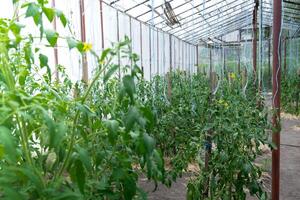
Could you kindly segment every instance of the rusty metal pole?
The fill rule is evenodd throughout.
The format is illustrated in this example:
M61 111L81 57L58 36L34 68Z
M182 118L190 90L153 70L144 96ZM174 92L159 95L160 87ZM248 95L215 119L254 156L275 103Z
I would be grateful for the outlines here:
M100 0L100 18L101 32L101 45L103 51L105 47L104 38L104 32L103 17L103 0Z
M280 55L280 34L281 30L282 4L282 0L273 0L273 10L274 8L273 17L273 106L274 112L272 120L273 126L272 142L278 147L272 151L272 200L279 200L280 186L280 128L279 130L280 124L280 104L281 86L280 88L281 80L281 69L279 59Z
M120 42L120 37L119 22L119 13L118 9L116 13L117 25L117 41ZM118 52L118 66L119 64L118 71L118 77L120 81L121 79L121 66L120 68L121 62L121 56L119 50ZM103 46L102 47L103 49Z
M253 70L254 76L255 86L256 88L257 76L257 14L258 10L259 2L258 0L255 0L255 4L253 12L253 43Z
M152 38L151 35L152 37L151 31L152 33L151 28L150 26L149 28L149 60L150 74L150 81L152 78Z
M85 21L85 13L84 0L79 0L80 8L80 16L81 38L82 42L86 42L86 38ZM82 79L86 84L88 81L88 72L87 57L86 53L83 53L82 56Z
M57 81L59 81L58 63L58 54L57 43L54 48L54 55L55 71L55 76ZM53 22L53 27L56 32L57 30L57 22L56 17L54 17ZM55 0L52 0L52 8L55 8L56 6L55 4Z
M268 76L269 74L268 82L271 87L271 78L272 80L271 75L271 27L269 27L269 31L268 36L269 37L268 42Z
M197 69L197 73L198 75L200 71L199 67L200 69L199 64L199 47L200 46L196 45L196 61Z
M238 75L240 75L241 71L241 30L239 30L238 40L239 40L238 55Z
M157 74L160 75L159 70L160 72L159 67L159 32L157 29Z
M169 44L170 50L169 48L170 54L170 69L168 75L168 94L169 100L171 103L172 89L172 82L171 78L172 74L172 67L173 69L172 64L172 35L169 35Z
M143 73L143 77L144 77L144 73L143 60L143 45L142 30L142 24L140 21L140 51L141 65L141 69Z

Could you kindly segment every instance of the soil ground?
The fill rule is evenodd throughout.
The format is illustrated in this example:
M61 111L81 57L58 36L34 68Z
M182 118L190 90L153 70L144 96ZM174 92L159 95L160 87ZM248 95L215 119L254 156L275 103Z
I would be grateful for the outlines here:
M280 182L280 200L300 200L300 117L296 117L288 114L282 113L282 119L281 144L280 149L281 147L280 175L281 173ZM147 179L140 179L139 185L148 193L148 200L186 200L186 186L189 179L190 175L186 174L181 178L177 179L177 181L173 184L171 188L168 188L163 185L158 185L157 191L153 192L155 187L153 183L147 181ZM266 171L263 179L266 191L270 192L271 184L271 152L266 152L264 156L260 158L258 162L262 164ZM257 199L253 197L249 197L248 200L252 200ZM267 106L271 102L267 100Z

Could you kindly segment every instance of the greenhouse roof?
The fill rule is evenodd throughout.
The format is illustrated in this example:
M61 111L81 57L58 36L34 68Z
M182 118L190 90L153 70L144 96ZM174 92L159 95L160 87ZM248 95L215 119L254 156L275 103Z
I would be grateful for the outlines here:
M103 0L103 2L136 19L160 30L171 34L185 41L193 44L197 44L201 41L207 41L211 38L218 38L234 31L242 29L252 24L254 7L258 5L255 0L172 0ZM283 28L291 30L294 36L299 35L300 19L300 0L283 0L284 9L283 10ZM272 6L273 0L263 0L262 8L263 20L263 26L272 26L272 16L273 8ZM257 18L259 23L259 13Z

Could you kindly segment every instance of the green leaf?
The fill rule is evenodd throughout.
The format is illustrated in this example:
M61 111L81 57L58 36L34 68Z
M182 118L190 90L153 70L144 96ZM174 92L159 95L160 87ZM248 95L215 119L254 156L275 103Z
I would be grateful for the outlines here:
M100 63L103 63L108 54L109 53L110 53L112 49L108 48L104 50L101 55L100 59Z
M48 64L48 57L42 54L39 54L40 67L42 67L40 68L46 67L47 71L48 80L46 81L51 81L52 76L51 74L51 70Z
M87 150L79 146L76 146L76 149L78 153L79 157L80 160L88 171L91 171L92 170L92 166L90 156Z
M25 27L26 26L17 22L15 22L10 25L10 29L16 37L18 34L19 36L21 29Z
M0 142L3 146L4 154L4 158L5 156L8 160L13 162L16 161L17 153L17 148L15 143L14 138L9 129L3 126L0 126Z
M80 41L75 40L74 38L68 37L67 40L68 45L69 49L71 49L76 48L79 42Z
M132 200L136 193L136 191L137 189L135 180L131 177L130 176L126 176L125 180L123 181L124 189L124 194L125 200Z
M127 131L131 130L139 117L140 116L138 111L136 107L131 107L126 115L125 119L124 122L125 120L125 125L126 131Z
M39 55L39 59L41 68L46 67L44 66L48 66L48 57L46 55L40 54Z
M64 27L66 27L67 23L67 19L63 13L62 11L56 9L56 14L60 19L60 20Z
M34 3L29 3L26 11L26 15L24 16L29 17L33 17L40 14L40 12L39 8L40 8L38 4Z
M150 155L153 151L155 147L155 141L152 137L145 133L144 132L143 139L148 155L149 153Z
M45 30L45 32L46 38L50 45L50 46L54 47L56 45L59 35L58 33L52 30L49 29Z
M28 17L32 17L36 25L41 24L41 21L42 17L41 19L40 9L39 5L35 3L29 3L27 8L25 16Z
M108 130L108 135L109 141L112 143L110 144L115 144L116 138L117 140L117 135L119 127L119 122L115 120L106 120L104 123L106 127Z
M135 87L134 78L132 76L128 75L127 75L123 77L123 83L125 90L130 97L133 102L134 100Z
M84 46L82 42L74 39L75 38L69 37L67 39L68 46L70 50L74 48L77 48L79 52L83 52L83 46Z
M74 164L75 169L74 173L75 172L76 181L79 189L82 194L84 194L84 190L86 178L86 175L85 170L81 161L80 160L76 160Z
M113 65L113 66L109 68L109 69L105 74L104 78L103 79L104 83L106 83L109 79L115 72L119 67L119 65Z
M44 13L50 22L52 22L55 16L55 10L51 8L49 8L43 7L42 9Z

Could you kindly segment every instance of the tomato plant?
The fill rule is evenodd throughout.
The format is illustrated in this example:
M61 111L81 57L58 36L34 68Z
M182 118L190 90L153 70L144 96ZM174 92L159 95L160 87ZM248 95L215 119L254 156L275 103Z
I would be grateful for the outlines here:
M137 64L138 56L130 51L130 42L128 38L103 51L100 57L84 43L71 37L64 38L58 33L52 30L45 29L43 22L45 15L51 23L55 17L59 18L65 27L68 23L62 12L48 7L46 1L24 3L21 8L26 10L25 17L32 18L40 31L39 38L23 34L22 30L24 26L18 23L16 15L11 19L0 19L0 40L0 110L1 116L0 127L1 167L0 194L2 199L132 199L138 196L145 197L144 193L138 188L137 183L139 173L145 172L148 178L157 181L163 181L164 167L160 152L155 149L155 141L148 133L153 126L153 115L150 109L137 98L136 91L136 82L140 82L141 74ZM59 39L65 40L70 49L75 48L82 53L92 53L98 61L98 65L94 72L93 78L87 83L80 82L73 84L64 72L64 67L60 65L61 83L52 79L52 73L48 63L48 57L33 45L34 40L46 38L50 46L54 47ZM120 66L112 61L120 54L129 59L133 66ZM121 79L117 78L117 72L120 68L125 74Z
M300 107L299 103L300 99L300 75L296 72L291 72L289 73L288 73L286 78L283 78L281 85L282 89L281 90L281 99L283 110L289 113L299 115L300 113Z

